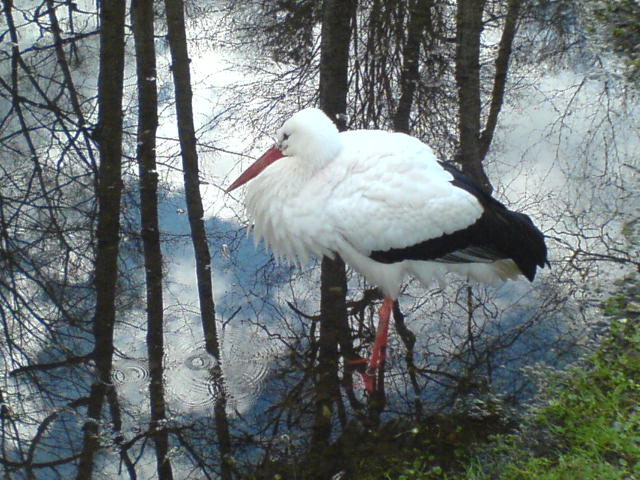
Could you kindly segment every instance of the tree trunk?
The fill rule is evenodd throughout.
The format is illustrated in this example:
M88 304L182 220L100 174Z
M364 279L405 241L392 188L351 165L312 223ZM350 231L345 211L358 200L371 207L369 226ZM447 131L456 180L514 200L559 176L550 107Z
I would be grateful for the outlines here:
M133 0L131 8L132 25L135 43L138 93L138 108L137 157L139 169L140 184L141 235L143 244L146 287L147 319L147 346L150 377L149 393L150 397L150 431L153 437L156 453L157 472L159 480L171 480L173 476L171 464L167 456L169 448L169 438L165 425L165 402L163 380L164 332L163 309L162 254L159 228L157 188L158 182L155 152L158 121L157 107L156 68L154 40L154 17L153 0Z
M497 123L498 117L503 103L509 65L513 41L516 31L516 26L519 15L521 4L521 0L508 0L507 13L505 19L505 23L499 46L498 55L495 62L494 82L491 99L490 108L485 128L480 137L480 157L483 161L488 152Z
M322 259L321 274L321 316L316 393L316 409L312 439L312 450L319 454L327 447L330 439L332 419L335 403L340 400L338 376L338 345L340 329L348 329L346 310L346 279L344 263L339 257L333 260L326 257ZM329 117L333 119L341 130L346 129L346 99L348 88L348 65L351 30L350 22L355 10L356 4L355 0L325 0L323 7L323 18L321 38L320 81L320 106Z
M115 319L116 286L118 275L118 264L120 205L122 188L121 171L122 141L122 96L123 90L125 2L120 0L101 3L100 66L98 82L98 99L99 111L96 135L100 156L97 193L98 209L97 239L95 273L96 306L93 322L95 375L96 379L91 387L87 416L84 428L83 445L76 479L89 480L92 476L95 455L99 447L99 424L105 395L111 383L111 372L113 352L113 335Z
M509 0L502 34L495 63L494 81L485 128L481 131L481 102L479 57L482 28L482 12L485 0L459 0L457 20L456 76L459 96L459 117L460 145L457 160L461 165L463 172L481 184L489 194L493 189L485 172L482 164L489 150L503 103L510 57L522 0Z
M482 20L484 0L458 0L456 51L456 68L455 72L459 101L459 150L456 159L461 166L463 173L478 182L484 190L490 193L492 189L490 182L484 171L480 154L481 104L480 79L480 39L483 27Z
M403 62L400 79L400 95L395 113L393 119L393 127L395 131L406 133L410 133L410 128L409 121L415 92L419 78L419 66L420 48L425 28L431 23L431 7L434 0L411 0L409 6L409 19L407 29L407 37L406 42L403 47Z
M199 170L192 107L192 94L190 82L190 75L184 17L184 6L182 0L165 0L169 43L172 61L172 69L175 88L177 118L182 159L187 208L196 263L196 270L201 316L206 348L207 352L216 358L217 362L211 373L215 381L217 395L214 415L221 459L221 479L231 480L231 467L227 460L231 457L231 443L228 422L226 415L226 399L220 363L221 359L215 320L215 306L213 298L211 262L204 225L202 200L199 188Z

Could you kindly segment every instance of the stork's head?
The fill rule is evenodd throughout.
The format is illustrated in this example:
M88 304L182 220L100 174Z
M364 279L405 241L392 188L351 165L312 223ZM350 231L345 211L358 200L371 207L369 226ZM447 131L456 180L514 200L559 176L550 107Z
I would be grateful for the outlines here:
M294 156L306 161L324 163L336 156L341 147L337 127L322 110L315 108L307 108L298 112L285 122L277 132L277 146L284 156Z
M294 157L305 164L311 170L318 170L338 155L342 147L341 141L337 127L322 111L316 108L307 108L298 112L285 122L277 132L276 144L268 150L253 164L249 167L227 188L226 193L234 190L258 175L271 164L282 157Z

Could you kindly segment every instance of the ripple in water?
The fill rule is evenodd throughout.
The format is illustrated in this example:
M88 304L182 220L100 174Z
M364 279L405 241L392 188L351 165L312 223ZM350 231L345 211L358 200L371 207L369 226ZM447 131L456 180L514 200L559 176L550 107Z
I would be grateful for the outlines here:
M270 370L270 364L277 352L277 342L255 331L243 330L223 330L221 339L223 362L223 370L226 390L228 394L230 408L239 410L243 410L252 404L262 391L267 376Z
M199 344L195 344L187 338L177 338L167 350L165 357L165 368L164 372L165 392L169 401L179 409L193 410L212 406L216 400L215 387L215 381L212 375L212 369L217 363L214 357L207 353L203 342Z
M237 410L241 411L252 404L260 394L269 371L269 365L276 353L276 343L260 334L244 330L224 330L221 335L222 369L224 385L230 412ZM215 403L217 396L217 385L211 371L216 364L216 359L207 353L203 342L195 343L187 336L177 336L168 346L165 358L165 371L164 376L166 394L170 404L177 410L194 410L210 407Z
M125 362L115 362L112 369L112 381L116 387L119 386L129 384L142 384L146 383L149 373L146 362L129 360Z
M149 371L146 360L124 359L114 359L111 376L111 380L120 398L124 405L133 412L143 412L148 401L148 393Z

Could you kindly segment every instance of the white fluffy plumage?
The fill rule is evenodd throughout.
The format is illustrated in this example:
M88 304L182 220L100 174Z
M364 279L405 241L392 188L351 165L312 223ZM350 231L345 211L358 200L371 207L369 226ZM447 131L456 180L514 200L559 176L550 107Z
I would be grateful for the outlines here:
M433 261L405 260L393 263L379 263L368 257L373 252L407 247L464 229L478 220L483 212L483 207L474 195L452 184L453 176L441 166L430 147L408 135L383 131L362 130L339 133L335 126L322 111L311 108L300 111L288 120L278 132L278 147L285 156L268 167L248 184L245 203L248 215L253 224L256 242L263 238L276 256L303 263L313 256L338 254L371 283L380 287L387 296L397 298L403 281L411 274L425 284L442 279L447 272L454 272L473 279L494 284L516 276L520 272L512 260L499 260L494 262L450 264Z

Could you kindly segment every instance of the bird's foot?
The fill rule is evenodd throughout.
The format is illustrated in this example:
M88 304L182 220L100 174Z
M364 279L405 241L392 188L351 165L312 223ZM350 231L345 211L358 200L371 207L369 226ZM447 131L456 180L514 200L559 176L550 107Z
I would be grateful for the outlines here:
M377 391L377 381L380 363L374 366L372 363L373 353L372 356L368 359L360 357L350 360L346 362L348 372L356 371L360 376L366 392L370 395ZM381 357L379 354L376 358L384 358L384 352Z
M370 395L378 390L378 385L379 369L384 366L390 318L393 307L394 300L386 296L384 302L379 312L379 322L375 340L369 360L360 357L353 359L347 361L347 367L353 367L351 371L356 370L361 375L365 389Z
M369 395L376 390L375 385L376 372L369 369L368 364L370 363L370 359L358 357L345 361L346 372L349 376L352 372L357 372L360 376L362 380L362 384Z
M363 372L362 371L361 376L366 392L370 395L374 394L378 389L377 383L378 373L377 369L373 370L368 368Z

